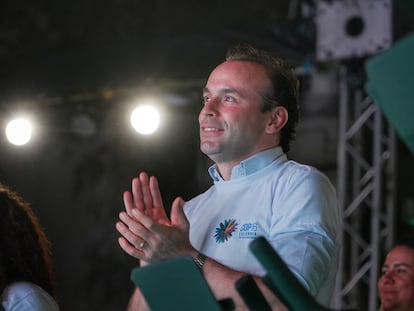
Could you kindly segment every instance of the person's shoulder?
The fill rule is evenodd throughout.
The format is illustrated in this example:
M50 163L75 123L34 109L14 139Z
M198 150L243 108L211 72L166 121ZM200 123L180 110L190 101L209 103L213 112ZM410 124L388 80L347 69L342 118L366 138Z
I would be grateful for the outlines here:
M38 286L30 282L24 281L17 281L19 282L14 282L8 285L5 290L12 293L25 293L35 291L44 291Z
M303 175L305 176L307 175L312 176L326 176L320 170L313 166L306 164L300 163L296 161L292 160L288 160L284 165L285 169L291 172L294 172L299 175Z
M25 281L17 281L19 282L14 282L8 285L3 292L3 304L6 305L8 310L23 310L27 303L25 301L31 301L27 306L34 305L47 306L48 308L43 310L59 310L58 306L52 297L43 289L37 285L33 283Z
M303 181L303 182L307 181L312 183L316 183L320 184L320 183L332 186L332 183L328 176L316 167L310 165L297 162L293 160L290 160L285 163L285 170L283 174L290 182L297 181Z

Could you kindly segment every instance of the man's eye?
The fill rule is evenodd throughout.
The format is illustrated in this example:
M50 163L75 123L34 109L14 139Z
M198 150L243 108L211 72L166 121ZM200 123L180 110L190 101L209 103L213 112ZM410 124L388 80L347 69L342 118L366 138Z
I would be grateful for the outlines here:
M203 96L202 100L204 104L205 103L207 102L211 99L210 98L209 96Z
M224 101L229 102L234 102L235 101L233 97L229 96L224 96Z
M397 269L397 273L399 274L403 274L407 271L404 269Z

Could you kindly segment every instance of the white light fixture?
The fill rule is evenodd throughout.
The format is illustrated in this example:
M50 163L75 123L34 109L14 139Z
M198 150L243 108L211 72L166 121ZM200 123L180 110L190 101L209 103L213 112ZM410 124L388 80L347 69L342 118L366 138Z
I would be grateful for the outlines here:
M20 119L15 119L9 122L6 127L6 136L9 142L15 145L19 146L27 144L30 140L32 136L32 126L29 120L25 118L18 118Z
M142 105L135 108L131 114L130 121L133 128L139 133L145 135L153 134L158 128L160 123L160 115L158 111L155 106L148 104Z

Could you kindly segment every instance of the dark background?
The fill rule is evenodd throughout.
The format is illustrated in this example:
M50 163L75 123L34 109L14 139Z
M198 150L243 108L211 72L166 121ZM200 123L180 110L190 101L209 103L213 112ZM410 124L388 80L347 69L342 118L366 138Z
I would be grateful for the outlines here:
M177 194L189 199L211 184L206 169L210 163L199 151L197 114L201 106L201 90L211 69L223 60L226 49L234 43L247 41L285 58L294 66L301 66L315 55L315 25L311 18L304 18L291 3L312 5L312 1L277 1L273 0L239 1L143 1L75 0L63 2L46 0L33 2L17 0L0 2L0 125L17 110L24 109L34 113L41 125L31 145L20 147L9 145L2 135L0 147L0 180L12 186L31 203L52 242L56 272L64 310L124 310L133 287L128 275L137 262L121 251L117 243L118 235L114 227L119 212L123 209L122 192L130 188L130 179L143 170L158 177L167 207ZM336 162L338 103L337 73L333 64L314 64L319 70L312 76L302 76L302 119L290 157L317 166L336 184ZM146 138L133 133L128 124L128 114L136 96L158 93L164 100L164 124L156 135ZM413 169L413 158L403 143L398 142L398 175L397 221L401 224L406 216L414 214L414 199L409 183ZM395 33L396 39L412 29L412 23L400 6L395 9ZM86 118L90 123L75 126L76 122ZM92 131L88 132L88 124L93 124Z

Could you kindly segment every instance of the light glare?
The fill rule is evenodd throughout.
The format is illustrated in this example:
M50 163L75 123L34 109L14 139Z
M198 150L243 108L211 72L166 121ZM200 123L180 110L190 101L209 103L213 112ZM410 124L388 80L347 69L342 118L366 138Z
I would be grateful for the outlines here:
M15 145L19 146L24 145L29 142L32 136L32 127L30 123L27 119L23 118L19 118L21 119L15 119L9 122L6 127L6 136L9 142Z
M160 121L160 116L158 110L154 106L148 105L143 105L136 108L132 113L130 119L131 124L134 129L139 133L145 135L151 134L155 132L158 128Z

